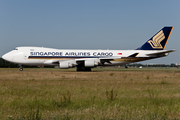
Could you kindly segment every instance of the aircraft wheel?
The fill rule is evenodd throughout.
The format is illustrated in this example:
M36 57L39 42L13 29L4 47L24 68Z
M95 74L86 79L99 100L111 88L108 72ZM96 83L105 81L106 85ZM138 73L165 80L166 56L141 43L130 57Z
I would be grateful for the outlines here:
M23 68L19 68L19 71L23 71Z
M91 68L79 67L78 66L77 71L91 71Z
M91 71L91 68L85 68L85 71Z

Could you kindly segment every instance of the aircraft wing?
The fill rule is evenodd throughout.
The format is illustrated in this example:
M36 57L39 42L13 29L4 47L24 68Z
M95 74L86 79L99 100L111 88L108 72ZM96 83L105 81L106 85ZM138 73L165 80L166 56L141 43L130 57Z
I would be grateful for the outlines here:
M175 51L177 50L170 50L166 51L163 51L154 53L146 54L148 56L153 57L166 56L170 53Z
M49 60L44 62L44 64L48 64L46 65L51 64L57 64L57 65L61 62L71 62L73 60L77 62L77 64L84 61L95 61L103 63L106 62L110 63L110 61L112 61L114 59L121 59L121 57L104 57L102 58L82 58L78 59L66 60Z
M121 59L121 57L104 57L102 58L89 58L77 59L74 60L78 61L91 60L97 59L102 60L110 60L108 61L115 59Z
M110 60L111 61L115 59L121 59L121 57L108 57L106 58L99 58L101 63L105 63L106 62L111 64Z
M104 64L106 62L110 64L113 64L109 61L112 61L114 59L121 59L121 57L104 57L102 58L87 58L79 59L75 59L75 60L78 65L81 64L86 61L92 61L96 62L96 65L100 64Z
M57 60L48 60L43 63L48 65L49 64L59 64L59 61Z

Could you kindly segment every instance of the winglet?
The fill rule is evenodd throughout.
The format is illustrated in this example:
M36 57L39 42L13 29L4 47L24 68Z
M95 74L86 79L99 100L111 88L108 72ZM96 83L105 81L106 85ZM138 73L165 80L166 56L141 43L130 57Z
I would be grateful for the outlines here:
M173 27L164 27L145 43L140 47L135 50L164 50L165 48L171 33L173 29Z

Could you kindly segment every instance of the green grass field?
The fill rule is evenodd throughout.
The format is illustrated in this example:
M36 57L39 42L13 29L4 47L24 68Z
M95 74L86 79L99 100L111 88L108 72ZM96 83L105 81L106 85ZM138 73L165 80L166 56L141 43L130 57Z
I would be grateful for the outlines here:
M0 68L0 119L17 120L37 120L41 119L45 120L48 119L52 120L87 119L109 120L120 119L128 120L143 119L154 119L158 120L165 119L180 119L180 69L124 69L122 68L118 69L106 68L100 69L95 69L91 72L76 72L75 69L62 70L58 69L41 68L25 68L23 72L19 72L17 68Z

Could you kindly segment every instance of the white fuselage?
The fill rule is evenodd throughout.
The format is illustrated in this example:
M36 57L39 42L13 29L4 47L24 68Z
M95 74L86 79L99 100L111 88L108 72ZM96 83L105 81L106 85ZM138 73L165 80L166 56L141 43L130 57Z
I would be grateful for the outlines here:
M77 71L91 71L91 68L98 66L115 65L119 65L131 63L161 57L167 56L170 52L174 52L176 50L164 50L166 46L167 42L172 31L173 27L164 27L152 37L140 47L139 47L135 50L82 50L60 49L56 49L40 47L18 47L2 56L2 58L10 62L22 65L40 65L47 66L45 65L59 66L59 68L64 69L70 68L73 67L77 67ZM22 69L20 66L20 70L22 71Z
M44 65L44 66L48 65L52 65L56 66L60 63L65 61L76 66L78 61L94 61L96 66L101 65L118 65L130 63L159 57L163 57L161 56L148 56L147 54L166 51L166 50L118 50L82 50L56 49L40 47L18 47L13 50L3 55L3 59L7 60L7 61L22 65ZM136 54L137 52L137 55L133 57L127 57ZM104 60L105 60L104 64L99 64ZM106 60L110 61L111 62L106 62Z

